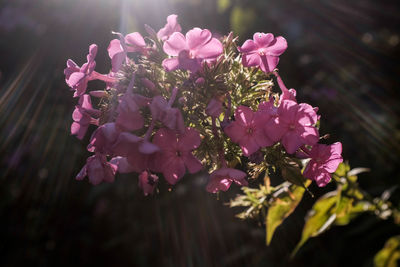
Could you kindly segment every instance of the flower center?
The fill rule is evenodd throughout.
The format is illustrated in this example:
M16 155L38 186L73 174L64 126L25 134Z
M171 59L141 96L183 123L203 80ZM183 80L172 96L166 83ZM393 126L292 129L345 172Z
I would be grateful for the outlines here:
M149 185L155 185L156 182L154 177L150 176L149 175L147 182Z
M292 130L296 129L295 128L295 125L293 123L289 125L289 129Z
M177 157L181 157L181 152L180 151L176 151L176 155Z
M250 127L246 129L246 133L250 135L252 135L254 131L254 129Z

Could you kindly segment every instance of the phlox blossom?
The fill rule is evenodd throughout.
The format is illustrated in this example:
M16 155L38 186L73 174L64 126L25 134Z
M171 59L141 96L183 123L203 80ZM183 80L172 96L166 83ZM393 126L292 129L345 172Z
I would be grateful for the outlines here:
M258 32L253 35L253 40L246 40L242 46L237 48L242 54L242 64L246 67L250 67L255 66L260 67L261 70L266 73L272 72L277 66L279 61L279 57L287 48L287 44L286 40L282 36L274 37L274 35L270 33L262 33Z
M342 151L342 145L339 141L331 145L317 144L313 146L311 150L307 153L311 158L306 167L303 173L303 176L310 179L315 180L318 186L321 187L325 186L330 181L331 177L331 173L335 172L341 162L343 162L343 159L341 155Z
M210 178L206 188L207 191L211 193L216 193L219 191L227 191L230 187L233 181L234 182L241 186L247 186L248 184L247 180L245 179L246 175L244 172L236 169L224 167L215 171L210 174Z
M272 146L274 142L264 133L264 126L268 117L262 115L262 113L254 112L248 107L244 106L239 106L235 112L235 121L231 122L229 125L224 128L225 133L230 137L232 141L239 144L241 148L244 155L249 156L255 152L262 147Z
M155 161L159 164L160 172L162 172L166 180L173 185L186 174L186 167L191 174L196 173L202 169L202 164L192 153L193 150L199 147L201 140L198 131L192 128L186 128L184 133L177 135L175 131L166 128L162 128L156 132L153 141L161 150L158 154Z
M194 28L186 33L186 36L179 32L174 32L164 44L163 47L165 53L171 57L164 60L162 64L166 71L172 71L177 69L188 70L192 72L197 72L201 67L202 60L209 60L216 59L223 51L222 43L217 39L212 37L212 33L206 29Z

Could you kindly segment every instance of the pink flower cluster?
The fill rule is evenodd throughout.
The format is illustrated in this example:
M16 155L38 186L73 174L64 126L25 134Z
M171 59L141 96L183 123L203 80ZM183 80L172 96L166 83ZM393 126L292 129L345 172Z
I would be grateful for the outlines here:
M166 73L178 70L188 72L195 85L200 87L205 85L204 67L213 68L212 62L219 62L225 57L223 44L206 29L194 28L183 35L176 15L169 15L166 26L159 30L153 42L146 41L138 31L125 36L116 32L117 38L112 40L107 48L111 63L110 73L102 74L95 71L97 48L96 44L90 45L87 61L80 67L71 60L67 60L67 67L64 71L67 84L79 99L72 116L71 134L82 140L91 124L98 128L91 135L87 149L93 153L75 179L81 180L87 176L93 185L103 182L113 182L116 173L139 173L139 185L145 195L152 194L158 182L160 173L170 185L175 185L187 172L194 174L208 166L206 159L198 158L197 151L200 147L205 133L199 124L191 121L191 117L185 117L182 109L183 97L179 98L186 89L184 85L187 81L183 81L173 86L142 76L144 60L150 61L160 55L164 57L162 61L153 61ZM275 37L271 34L255 33L253 40L247 40L239 49L244 67L257 67L267 74L272 73L276 76L282 92L277 102L272 96L268 101L259 103L258 109L254 111L245 105L239 105L234 112L234 120L230 122L231 108L230 92L226 92L227 97L223 98L212 97L208 99L203 112L212 122L213 139L226 141L228 137L241 148L243 155L247 157L253 156L264 148L272 146L279 142L290 156L295 156L300 153L311 159L304 172L305 177L316 181L319 186L323 186L330 181L330 173L334 172L341 161L341 143L336 143L330 146L318 144L319 134L316 125L319 118L316 108L304 103L297 103L295 90L286 88L275 69L279 61L279 57L287 48L286 40L282 37ZM210 175L206 190L213 193L228 190L232 182L242 186L248 185L245 172L228 166L223 145L218 150L218 159ZM115 97L117 103L109 106L107 110L93 108L91 96L98 102L107 100L111 95ZM91 91L87 93L88 83L93 80L105 81L105 91ZM135 70L126 75L126 66L130 66ZM162 44L162 51L158 51L156 43ZM137 90L138 86L145 88L145 93ZM225 107L225 113L222 120L219 119ZM125 81L121 83L121 77L125 77ZM141 61L133 60L141 57Z

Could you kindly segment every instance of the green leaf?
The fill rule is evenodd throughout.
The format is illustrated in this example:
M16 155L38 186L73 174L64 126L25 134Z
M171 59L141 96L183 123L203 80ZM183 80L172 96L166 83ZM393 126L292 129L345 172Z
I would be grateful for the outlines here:
M268 208L268 212L266 220L266 242L268 246L272 239L274 233L276 229L295 209L301 200L306 189L300 186L292 185L290 188L290 193L283 197L276 199L274 203ZM307 181L307 187L312 181Z
M288 164L283 166L281 172L284 179L296 185L298 185L304 187L305 187L304 184L307 179L301 174L301 172L300 168L295 166L289 165Z
M339 210L336 211L337 217L335 221L335 225L339 225L342 226L346 225L353 219L362 213L375 210L377 208L373 205L372 205L366 201L358 201L357 204L349 206L343 209Z
M396 267L398 266L397 262L400 258L400 236L394 236L389 239L385 244L384 248L382 249L375 255L374 260L374 266L377 267Z
M303 229L302 236L300 241L295 248L291 255L293 257L304 243L311 237L315 237L323 232L334 222L336 218L336 214L334 212L334 208L337 201L337 195L332 196L332 191L317 200L312 209L307 216L305 225Z
M336 171L335 170L335 174L339 176L340 177L345 177L347 172L350 170L350 166L348 164L344 163L340 163Z

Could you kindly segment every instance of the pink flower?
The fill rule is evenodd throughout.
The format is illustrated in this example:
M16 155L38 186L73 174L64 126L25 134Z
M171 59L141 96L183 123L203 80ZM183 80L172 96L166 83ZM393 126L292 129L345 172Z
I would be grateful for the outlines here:
M266 34L258 32L253 35L253 40L246 40L242 46L237 48L242 54L242 64L246 67L258 66L266 73L272 72L277 66L279 61L279 57L287 48L287 43L285 39L280 36L275 38L273 34L269 33Z
M108 182L113 182L115 177L116 169L117 171L117 166L111 163L107 162L106 157L107 156L97 153L96 154L88 158L85 166L81 170L76 177L77 180L82 180L86 176L88 176L89 180L93 185L97 185L103 181Z
M129 170L135 172L140 173L145 170L152 169L150 163L154 160L153 155L155 152L159 151L159 147L144 139L128 132L121 132L112 147L113 154L120 156L125 157L129 166ZM120 164L125 164L125 162L120 162ZM124 170L127 166L126 166L122 166Z
M317 144L313 146L311 150L307 153L311 158L303 173L303 176L310 179L315 180L318 186L321 187L325 186L329 182L331 178L330 174L335 172L341 162L343 162L343 159L341 155L342 151L342 145L339 141L331 145Z
M108 54L112 62L112 72L118 72L121 67L126 60L127 54L125 50L123 48L119 39L114 39L112 40L111 40L109 45L107 49L108 50Z
M245 179L246 175L246 173L236 169L228 168L224 167L215 171L210 174L210 179L207 185L206 190L211 193L216 193L221 190L222 191L227 191L232 183L233 182L241 186L247 186L248 184L247 180Z
M146 52L146 44L144 39L140 33L138 32L134 32L125 36L125 39L124 37L127 52L138 52L142 53Z
M319 135L318 131L315 127L317 120L317 115L313 107L305 103L299 104L291 100L283 100L278 109L278 117L268 122L265 127L266 134L273 140L281 140L281 143L289 154L293 154L300 147L304 145L313 145L317 143L319 139Z
M218 118L220 115L222 111L222 102L215 98L212 98L209 102L206 109L206 114L214 118Z
M143 171L139 176L138 186L142 189L145 196L146 196L149 194L153 194L153 192L157 184L159 178L158 177L158 176L147 171Z
M202 164L197 158L192 155L193 150L199 147L201 140L198 131L192 128L186 128L184 133L177 136L176 132L165 128L158 130L153 139L154 144L161 148L162 151L156 156L156 161L160 166L160 170L168 182L173 185L186 174L186 167L191 174L196 173L202 169Z
M113 147L120 133L120 129L118 129L115 123L107 123L98 127L93 133L90 139L90 143L87 147L88 151L93 152L98 152L104 154L113 154Z
M157 37L163 41L165 41L175 32L179 32L181 31L181 27L177 21L177 18L178 16L174 14L167 16L167 23L163 28L158 31L157 36Z
M182 114L180 110L176 108L172 108L162 96L155 96L152 101L150 105L150 109L152 114L153 119L158 120L164 124L168 128L172 130L177 130L181 133L185 131L184 122Z
M140 108L136 100L135 95L130 91L132 90L127 90L120 101L117 109L118 115L116 119L116 124L123 129L129 131L134 131L142 128L144 123L143 117L140 112Z
M74 97L79 97L86 92L88 82L96 79L101 80L107 83L111 83L115 82L115 79L106 75L103 75L94 71L96 64L95 59L97 52L98 48L96 44L92 44L89 48L89 53L87 56L87 62L80 67L72 60L68 59L67 64L67 68L63 70L66 77L66 82L74 91L75 89Z
M66 76L66 81L69 86L74 90L75 90L74 97L78 97L84 94L86 90L88 81L91 79L92 72L93 72L96 65L95 59L97 52L98 48L96 44L92 44L89 48L89 53L87 56L87 62L80 67L76 63L69 59L67 62L67 68L63 71Z
M278 84L282 92L279 102L281 103L284 100L291 100L297 102L296 97L296 90L292 88L291 89L287 89L287 88L283 82L283 81L280 76L277 72L274 72L275 75L277 79Z
M203 30L199 28L195 28L187 32L186 36L179 32L174 32L164 44L163 47L165 53L173 57L164 60L162 64L166 71L172 71L177 69L188 70L195 72L201 68L201 64L203 60L208 60L217 58L223 51L223 47L220 41L215 38L213 38L211 33L208 29Z
M121 33L116 33L121 39L115 39L111 40L109 45L107 49L109 56L112 61L112 72L117 72L126 61L128 52L136 52L145 53L147 50L145 41L141 34L137 32L128 34L124 37Z
M71 126L71 134L76 135L78 139L82 139L86 133L87 130L90 124L98 125L98 119L93 118L92 116L100 116L100 111L93 108L91 102L90 96L84 93L79 100L79 104L75 108L73 112L72 117L74 121Z
M127 162L127 158L118 156L113 158L110 161L110 163L116 165L117 167L117 171L120 173L130 173L135 171L134 167L130 165L128 161Z
M268 117L264 116L260 112L255 113L248 107L244 106L240 106L236 109L235 116L235 121L234 121L224 128L225 133L230 137L232 141L239 144L242 149L244 155L249 156L255 152L260 148L270 146L275 143L267 137L264 132L264 126Z

